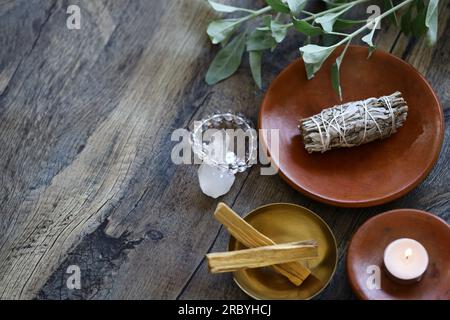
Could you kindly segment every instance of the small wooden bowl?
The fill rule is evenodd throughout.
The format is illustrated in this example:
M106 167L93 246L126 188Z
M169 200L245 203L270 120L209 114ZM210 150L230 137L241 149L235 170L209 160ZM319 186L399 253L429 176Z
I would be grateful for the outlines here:
M349 245L347 253L346 267L351 288L359 299L371 300L411 299L418 300L442 299L446 300L450 299L450 228L445 221L427 212L410 209L399 209L390 211L376 216L365 222L354 235ZM400 284L389 277L383 267L383 253L388 244L399 238L410 238L419 241L427 250L429 257L429 264L427 269L419 282L407 284ZM368 271L368 266L379 266L381 279L381 289L371 288L367 287L367 281L370 275Z
M312 274L299 286L295 286L286 278L268 267L242 270L234 273L234 280L241 289L252 298L263 300L297 300L310 299L320 293L328 284L334 274L337 263L337 249L335 237L326 223L317 215L308 209L294 204L284 203L275 203L260 207L250 212L244 219L256 229L276 242L281 243L306 240L317 240L319 258L311 260L305 260L305 265L310 269ZM243 245L236 241L234 237L230 237L228 251L244 249Z
M259 129L279 129L279 159L276 164L280 174L292 187L312 198L333 205L347 207L364 207L378 205L391 201L404 195L420 183L427 175L435 164L442 146L444 134L444 123L443 114L438 100L431 87L420 73L407 63L386 52L376 50L370 59L367 59L367 47L350 46L341 68L341 83L344 94L344 102L354 101L372 97L378 97L400 91L409 106L408 116L404 126L389 138L372 142L358 147L337 149L321 153L308 154L305 149L297 126L300 119L312 116L327 107L342 103L332 88L330 77L331 66L340 50L336 51L324 64L322 68L311 81L306 79L304 63L299 59L289 65L272 83L261 105L259 116ZM268 150L270 154L274 154L269 145Z

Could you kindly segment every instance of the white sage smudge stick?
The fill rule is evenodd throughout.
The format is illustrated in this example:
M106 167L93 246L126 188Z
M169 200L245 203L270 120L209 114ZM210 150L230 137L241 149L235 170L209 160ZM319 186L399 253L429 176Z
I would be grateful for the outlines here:
M325 109L319 114L300 120L299 128L304 142L305 148L309 153L316 152L324 152L333 148L350 147L358 146L375 140L387 138L396 132L398 128L402 127L407 118L408 107L400 92L396 92L390 95L377 98L369 98L365 100L351 102Z

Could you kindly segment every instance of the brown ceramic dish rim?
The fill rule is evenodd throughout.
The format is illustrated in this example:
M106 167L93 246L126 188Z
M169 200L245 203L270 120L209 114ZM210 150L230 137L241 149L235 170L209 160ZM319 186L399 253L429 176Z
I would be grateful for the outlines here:
M400 209L395 209L380 213L375 215L364 222L352 236L348 246L346 258L346 271L349 281L348 281L352 291L359 300L368 300L370 298L360 293L356 284L356 278L349 272L350 268L349 250L352 246L355 237L360 229L367 224L371 223L374 220L387 215L400 213L405 212L412 212L420 214L425 214L433 219L438 220L443 223L449 225L446 221L439 217L431 213L421 210L415 209L404 208Z
M431 92L438 106L438 111L440 119L439 136L438 135L439 143L438 147L434 153L433 157L429 164L416 179L402 189L381 197L376 197L372 199L357 201L347 201L321 195L318 193L311 190L308 190L292 181L280 168L279 163L274 163L279 169L279 175L293 188L307 196L315 200L331 205L342 207L351 207L355 208L376 206L390 202L405 195L420 184L428 175L435 165L440 155L442 149L444 138L444 132L445 128L442 107L439 100L431 86L424 76L410 64L403 60L385 51L377 50L378 54L388 56L407 67L421 79L422 79ZM275 82L281 78L286 73L297 63L303 59L299 58L291 63L281 71L281 72L272 82L266 92L261 104L258 116L258 128L261 129L262 119L262 111L266 103L267 94L270 90ZM270 153L267 142L265 140L263 135L261 139L266 149ZM351 48L364 48L364 46L358 45L350 45Z
M264 208L277 205L285 205L299 208L306 211L319 220L327 229L332 237L334 246L333 247L336 254L336 258L334 262L334 266L329 278L320 290L319 290L311 296L303 300L311 300L322 292L329 284L333 278L337 269L338 257L338 251L337 242L334 234L329 225L317 214L311 210L307 208L297 204L281 202L271 203L257 207L246 214L242 217L244 220L251 215L257 214L256 212ZM242 291L250 297L256 300L264 300L254 295L243 287L240 283L236 278L233 272L233 280ZM231 248L231 239L233 238L230 234L228 244L228 252Z

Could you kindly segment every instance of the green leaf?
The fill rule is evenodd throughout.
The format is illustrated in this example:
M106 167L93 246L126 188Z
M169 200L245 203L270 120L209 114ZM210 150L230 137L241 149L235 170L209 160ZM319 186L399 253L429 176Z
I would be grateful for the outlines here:
M317 63L326 59L331 53L334 49L334 47L325 47L313 44L309 44L300 48L300 51L305 62L308 63Z
M396 26L400 25L399 24L398 18L395 11L389 15L388 16L387 18L391 21L390 22ZM392 0L384 0L384 10L387 11L393 8L394 6Z
M276 42L272 35L271 31L264 31L255 29L249 36L247 40L247 51L257 51L275 48L277 43Z
M272 18L272 16L270 15L266 15L262 17L263 24L270 29Z
M288 30L287 26L279 23L280 22L275 21L271 21L270 26L270 28L272 32L272 36L275 40L277 43L281 43L284 39L286 37L287 31Z
M283 13L290 13L290 11L289 6L280 0L265 0L267 4L271 6L273 10Z
M415 3L417 3L416 10L417 8L417 14L413 20L412 21L411 30L413 34L417 37L421 36L427 31L427 27L425 23L426 21L426 16L427 10L423 3L423 2L420 1Z
M402 16L401 21L401 28L402 32L406 35L408 35L411 33L412 25L412 6L411 4Z
M221 49L213 60L207 72L205 79L207 83L211 85L216 83L231 76L235 72L236 72L241 62L243 53L245 49L245 32L237 36L230 42L226 46Z
M323 30L327 32L332 32L333 30L333 26L336 21L340 15L341 15L352 8L354 6L352 5L347 6L344 10L334 13L329 13L321 16L315 19L315 22L322 25Z
M308 0L287 0L287 3L290 10L294 15L299 15L302 11L306 4Z
M323 34L323 30L319 27L314 26L303 20L299 20L294 17L293 17L292 21L295 29L299 32L300 32L308 36L315 36Z
M367 21L365 20L355 20L341 19L337 19L334 24L333 29L336 30L343 30L351 28L357 24L367 23Z
M414 0L414 3L418 12L419 12L424 9L426 8L424 1L427 1L425 0Z
M327 3L329 7L334 7L342 4L347 3L350 1L348 0L321 0Z
M262 56L262 51L250 51L249 54L249 62L252 75L255 82L260 89L262 88L261 66Z
M321 37L321 45L326 46L332 46L338 42L339 42L339 38L337 35L333 34L324 33Z
M430 0L428 4L427 12L426 14L425 25L426 25L428 29L427 34L428 41L430 45L434 45L435 44L437 40L438 26L438 8L439 0Z
M309 79L313 78L315 74L321 67L325 60L326 60L336 47L337 46L324 47L313 44L309 44L304 46L299 49L302 55L306 70L307 74L307 78Z
M329 13L315 19L315 22L321 25L323 29L327 32L332 32L333 30L333 26L339 15L338 13Z
M314 65L310 64L306 64L305 62L305 68L308 81L309 80L313 78L316 71L314 69Z
M375 49L376 49L376 47L373 42L373 39L376 29L377 24L378 26L379 20L375 19L373 24L373 28L372 28L370 33L369 33L360 39L364 42L369 46L369 51L368 58L370 58L370 57Z
M238 19L224 19L218 20L213 21L209 24L207 29L207 33L213 44L223 43L229 38L236 29L238 25Z
M208 1L210 5L215 11L220 12L230 13L240 11L253 13L254 11L249 9L231 6L219 3L214 1L208 0Z
M350 43L350 41L349 41L340 55L337 57L335 62L332 67L331 74L332 86L335 91L339 96L341 101L342 101L342 89L340 83L340 67L343 59Z
M338 65L337 61L332 65L331 74L332 86L334 91L338 94L341 101L342 101L342 90L340 84L339 63Z

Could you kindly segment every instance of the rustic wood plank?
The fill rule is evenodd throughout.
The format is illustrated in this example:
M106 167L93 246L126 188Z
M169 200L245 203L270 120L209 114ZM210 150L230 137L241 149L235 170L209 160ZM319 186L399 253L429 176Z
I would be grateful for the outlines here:
M133 163L133 146L129 144L131 131L137 124L129 121L126 101L119 105L119 98L125 91L128 79L152 34L138 30L151 29L147 24L158 21L144 16L139 23L131 23L120 32L89 17L104 16L104 10L109 11L110 22L119 25L134 18L139 7L125 10L129 1L111 2L105 3L101 6L84 5L83 26L89 33L66 30L65 25L67 1L59 1L41 31L41 35L34 48L9 83L10 89L2 98L2 123L8 124L1 127L2 151L2 167L7 169L2 177L3 185L9 189L2 192L4 197L2 235L1 293L3 298L31 297L44 283L47 276L61 257L85 233L90 231L101 221L102 211L120 190L121 184L126 183L130 177L127 173ZM125 39L129 47L122 48ZM27 6L23 3L17 3L22 8Z
M71 67L71 62L57 60L68 46L89 61L93 52L97 56L88 74L77 83L67 85L59 95L81 99L59 109L65 116L49 136L59 141L62 135L76 140L79 146L67 145L64 150L51 144L45 152L59 159L65 165L57 170L45 172L45 181L39 182L32 176L22 184L37 183L34 199L28 196L25 208L19 194L7 193L12 217L23 216L23 220L12 220L5 228L11 231L4 238L2 253L6 258L1 270L4 276L0 281L0 288L4 298L26 298L35 296L42 287L39 297L63 298L68 295L87 298L101 297L122 298L145 297L150 298L175 297L200 262L216 235L209 212L215 205L214 201L200 194L196 179L196 168L190 166L178 167L171 163L169 138L173 129L187 126L195 112L201 113L213 111L221 100L244 111L254 106L246 101L254 94L250 91L236 100L232 93L238 91L241 80L236 78L234 85L227 84L227 89L218 96L204 84L203 75L206 70L205 55L209 62L212 56L204 30L211 13L204 1L155 2L133 1L128 4L119 2L114 8L92 8L103 12L92 12L92 28L100 22L96 20L106 10L117 19L111 38L104 43L97 38L104 34L100 30L87 38L81 37L71 44L65 42L66 30L60 28L60 19L65 19L63 2L49 20L49 26L28 62L29 68L43 60L42 51L48 44L44 40L60 38L61 42L46 52L46 59L54 59L62 65L57 70ZM81 265L84 282L81 292L63 292L61 278L56 279L50 274L64 274L67 263ZM35 79L27 79L23 76L15 81L30 86L37 84ZM183 260L166 259L168 250ZM13 201L19 202L20 215L14 214ZM15 102L12 89L4 98ZM224 199L232 199L238 191L238 187ZM114 287L110 288L109 279L114 273ZM25 159L36 150L23 151ZM246 178L243 174L236 182L237 187ZM18 128L11 128L11 136L17 135ZM99 70L94 78L91 73L96 66ZM99 86L107 92L99 97ZM85 42L95 47L87 50ZM8 163L21 163L16 158ZM37 164L30 172L39 171ZM5 112L5 122L11 120ZM200 230L214 230L207 234ZM45 158L42 163L53 163ZM54 77L55 70L47 73ZM51 116L42 112L43 118ZM109 223L101 224L107 217ZM59 285L61 290L51 290ZM78 126L69 126L74 121ZM92 265L98 268L91 272Z
M113 68L108 72L107 68L117 64L117 59L122 59L122 55L116 55L116 61L111 65L105 65L100 69L94 67L102 50L109 40L92 31L93 42L86 41L81 33L69 32L65 27L67 2L52 2L53 10L47 18L47 23L41 25L40 36L29 55L23 61L8 85L9 89L1 101L2 106L1 121L7 125L1 127L2 167L6 169L2 179L4 201L2 211L2 245L1 286L2 297L30 297L25 282L34 287L36 277L45 282L45 274L60 254L65 252L64 247L70 247L70 240L56 241L60 237L69 237L65 232L79 224L78 216L71 211L87 201L89 194L89 184L84 186L84 191L72 197L70 192L77 182L83 181L81 175L74 170L71 176L64 173L80 155L96 122L87 120L86 115L100 123L114 105L108 103L108 108L96 109L98 105L102 105L108 95L117 96L123 90L119 75L114 74L118 81L113 80ZM112 80L109 87L93 86L92 82L101 75ZM85 15L83 27L93 28L94 24ZM129 72L134 65L130 56L129 64L124 71ZM14 3L20 8L27 8L25 1ZM83 166L87 164L81 161L78 170L83 171ZM82 90L86 94L78 97L77 90ZM48 261L48 265L39 265L39 261ZM95 181L97 175L91 175L88 179ZM97 171L101 162L91 168ZM91 89L86 85L91 76ZM112 153L112 145L104 151Z
M53 2L49 1L41 3L38 1L29 1L28 5L22 7L10 1L0 2L1 9L0 12L0 22L2 30L2 36L0 39L0 57L2 57L0 64L0 96L6 91L7 85L25 56L30 53L36 41L40 34L41 27L46 21L51 12ZM23 40L21 41L14 41L15 37Z
M337 271L331 283L317 298L324 299L336 299L355 298L348 285L345 268L345 255L347 246L351 236L363 222L373 215L390 209L408 207L426 210L432 212L449 222L450 192L449 181L450 175L449 168L449 160L447 156L441 156L437 164L426 180L420 186L404 197L386 205L363 209L352 209L336 208L315 202L295 192L278 177L270 177L260 176L258 168L254 168L232 209L243 214L261 205L272 202L290 202L302 205L318 213L330 225L338 241L339 259ZM449 55L450 45L447 40L449 35L448 16L450 9L447 4L441 4L439 43L435 48L427 48L425 39L421 39L408 53L404 54L406 47L402 45L403 40L398 44L398 31L391 27L381 30L377 36L377 45L379 49L389 51L401 57L405 55L407 61L422 71L429 70L424 74L432 83L441 100L443 107L448 110L448 86L444 80L448 78L450 59ZM204 296L204 292L209 292L208 297L214 299L223 299L244 298L245 296L233 283L231 274L213 275L208 273L206 263L202 264L190 283L180 296L181 299L200 299ZM229 236L225 230L221 230L219 237L210 252L226 250ZM441 155L448 155L450 131L447 124L445 142ZM446 112L446 124L449 120L448 112ZM403 51L397 47L402 47ZM421 56L426 53L426 57Z

